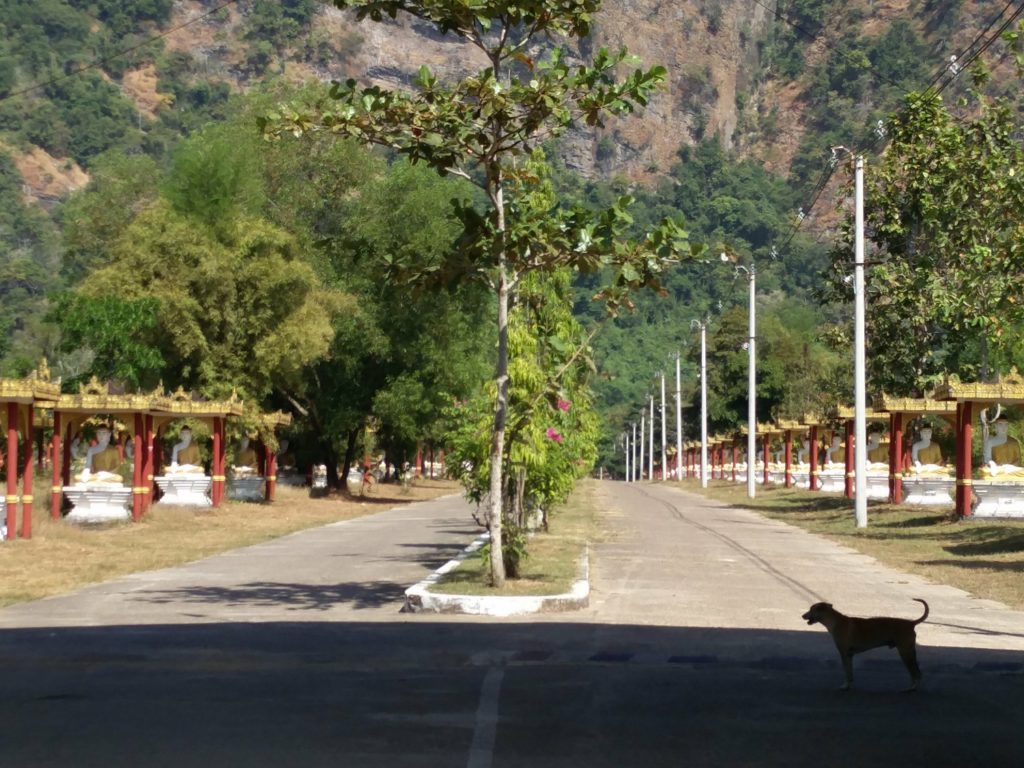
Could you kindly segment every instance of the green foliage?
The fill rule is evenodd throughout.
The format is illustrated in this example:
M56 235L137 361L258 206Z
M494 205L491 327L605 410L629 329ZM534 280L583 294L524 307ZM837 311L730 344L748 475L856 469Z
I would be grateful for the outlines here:
M62 333L60 351L67 352L85 349L91 354L92 362L88 372L104 380L120 381L137 391L140 386L154 387L164 366L155 333L158 323L158 300L150 297L130 301L112 295L95 298L67 292L58 298L50 319L59 323ZM74 385L76 381L72 380L66 384Z
M894 394L914 394L930 387L944 370L965 376L985 378L991 370L1004 370L1020 355L1017 334L1024 323L1024 296L1018 276L1024 266L1024 153L1016 136L1016 121L1008 103L983 101L976 118L959 122L938 99L909 94L903 111L893 118L889 151L867 187L866 216L879 250L867 280L874 294L869 304L870 372L874 386ZM842 292L840 276L846 272L848 238L837 250L833 286Z

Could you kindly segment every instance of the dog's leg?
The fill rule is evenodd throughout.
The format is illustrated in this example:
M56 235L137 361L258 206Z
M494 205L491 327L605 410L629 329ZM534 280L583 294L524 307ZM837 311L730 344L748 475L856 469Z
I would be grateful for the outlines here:
M853 681L853 667L852 669L853 654L849 652L845 652L841 651L840 653L843 665L845 676L845 682L839 689L845 691L851 688Z
M917 663L916 656L916 646L912 643L898 646L898 652L908 671L911 677L911 685L906 691L908 692L915 691L922 677L921 671Z

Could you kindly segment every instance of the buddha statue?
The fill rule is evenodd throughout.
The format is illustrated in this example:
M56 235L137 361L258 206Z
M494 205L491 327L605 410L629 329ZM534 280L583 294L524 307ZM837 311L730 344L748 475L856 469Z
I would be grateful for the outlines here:
M880 432L871 432L868 436L866 447L868 462L874 464L884 464L888 465L889 457L889 447L887 443L882 443L881 438L882 436Z
M931 442L933 431L930 427L922 427L919 433L919 440L914 443L911 450L911 459L915 472L919 473L931 471L937 471L944 472L943 459L940 447Z
M96 430L96 443L86 450L84 468L79 477L80 482L107 482L119 484L123 484L123 479L116 471L122 462L121 456L116 446L110 444L112 433L110 427L102 426Z
M808 463L808 461L810 450L810 443L809 439L804 439L797 453L797 457L796 464L801 465Z
M998 419L994 424L994 434L989 436L983 443L983 455L986 465L984 474L992 476L1009 475L1024 476L1024 469L1021 465L1021 452L1019 442L1008 434L1009 425L1007 419Z
M280 440L279 449L277 453L277 461L279 469L285 471L289 471L294 470L296 466L295 459L293 452L289 450L290 442L286 439Z
M204 473L201 463L201 457L198 446L192 442L192 433L190 428L184 426L179 433L179 442L172 447L170 471L178 473Z
M232 467L233 474L238 475L250 475L258 473L257 457L255 449L251 446L249 437L241 437Z
M828 466L845 462L845 449L842 445L841 438L837 435L832 438L829 447L825 449L826 456L825 463Z

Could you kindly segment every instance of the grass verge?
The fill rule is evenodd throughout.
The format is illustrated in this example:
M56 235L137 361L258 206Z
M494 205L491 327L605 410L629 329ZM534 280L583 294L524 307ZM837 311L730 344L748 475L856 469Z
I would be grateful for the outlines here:
M597 542L604 534L601 518L602 506L598 499L598 482L586 478L579 483L566 504L556 509L549 519L548 531L538 532L531 537L528 544L528 556L523 564L521 578L508 580L501 590L491 587L489 564L479 556L470 556L430 589L434 592L467 595L554 595L566 593L580 576L579 569L580 561L589 543Z
M387 508L461 491L458 484L451 481L421 480L408 490L392 485L375 486L373 492L364 498L339 495L311 499L308 490L279 485L274 504L227 502L219 509L196 509L155 505L141 522L101 526L80 526L49 519L48 500L38 499L33 511L33 538L0 542L0 606L60 594L130 573L178 565L218 553L276 538L296 531L371 514Z
M756 499L747 499L745 485L722 481L712 482L705 491L696 480L675 484L682 488L795 525L870 556L891 567L964 590L978 597L1000 601L1015 609L1024 609L1024 521L988 519L954 520L950 514L953 508L897 505L869 502L867 528L856 529L852 501L838 495L777 487L758 487Z

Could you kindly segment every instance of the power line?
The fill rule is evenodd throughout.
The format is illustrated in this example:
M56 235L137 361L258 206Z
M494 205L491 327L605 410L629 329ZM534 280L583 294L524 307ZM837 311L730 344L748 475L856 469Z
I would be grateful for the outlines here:
M89 70L100 67L111 61L138 50L202 20L223 9L234 4L239 0L229 0L179 25L151 37L140 43L110 55L80 66L62 75L14 91L0 98L0 103L25 94L63 81Z

